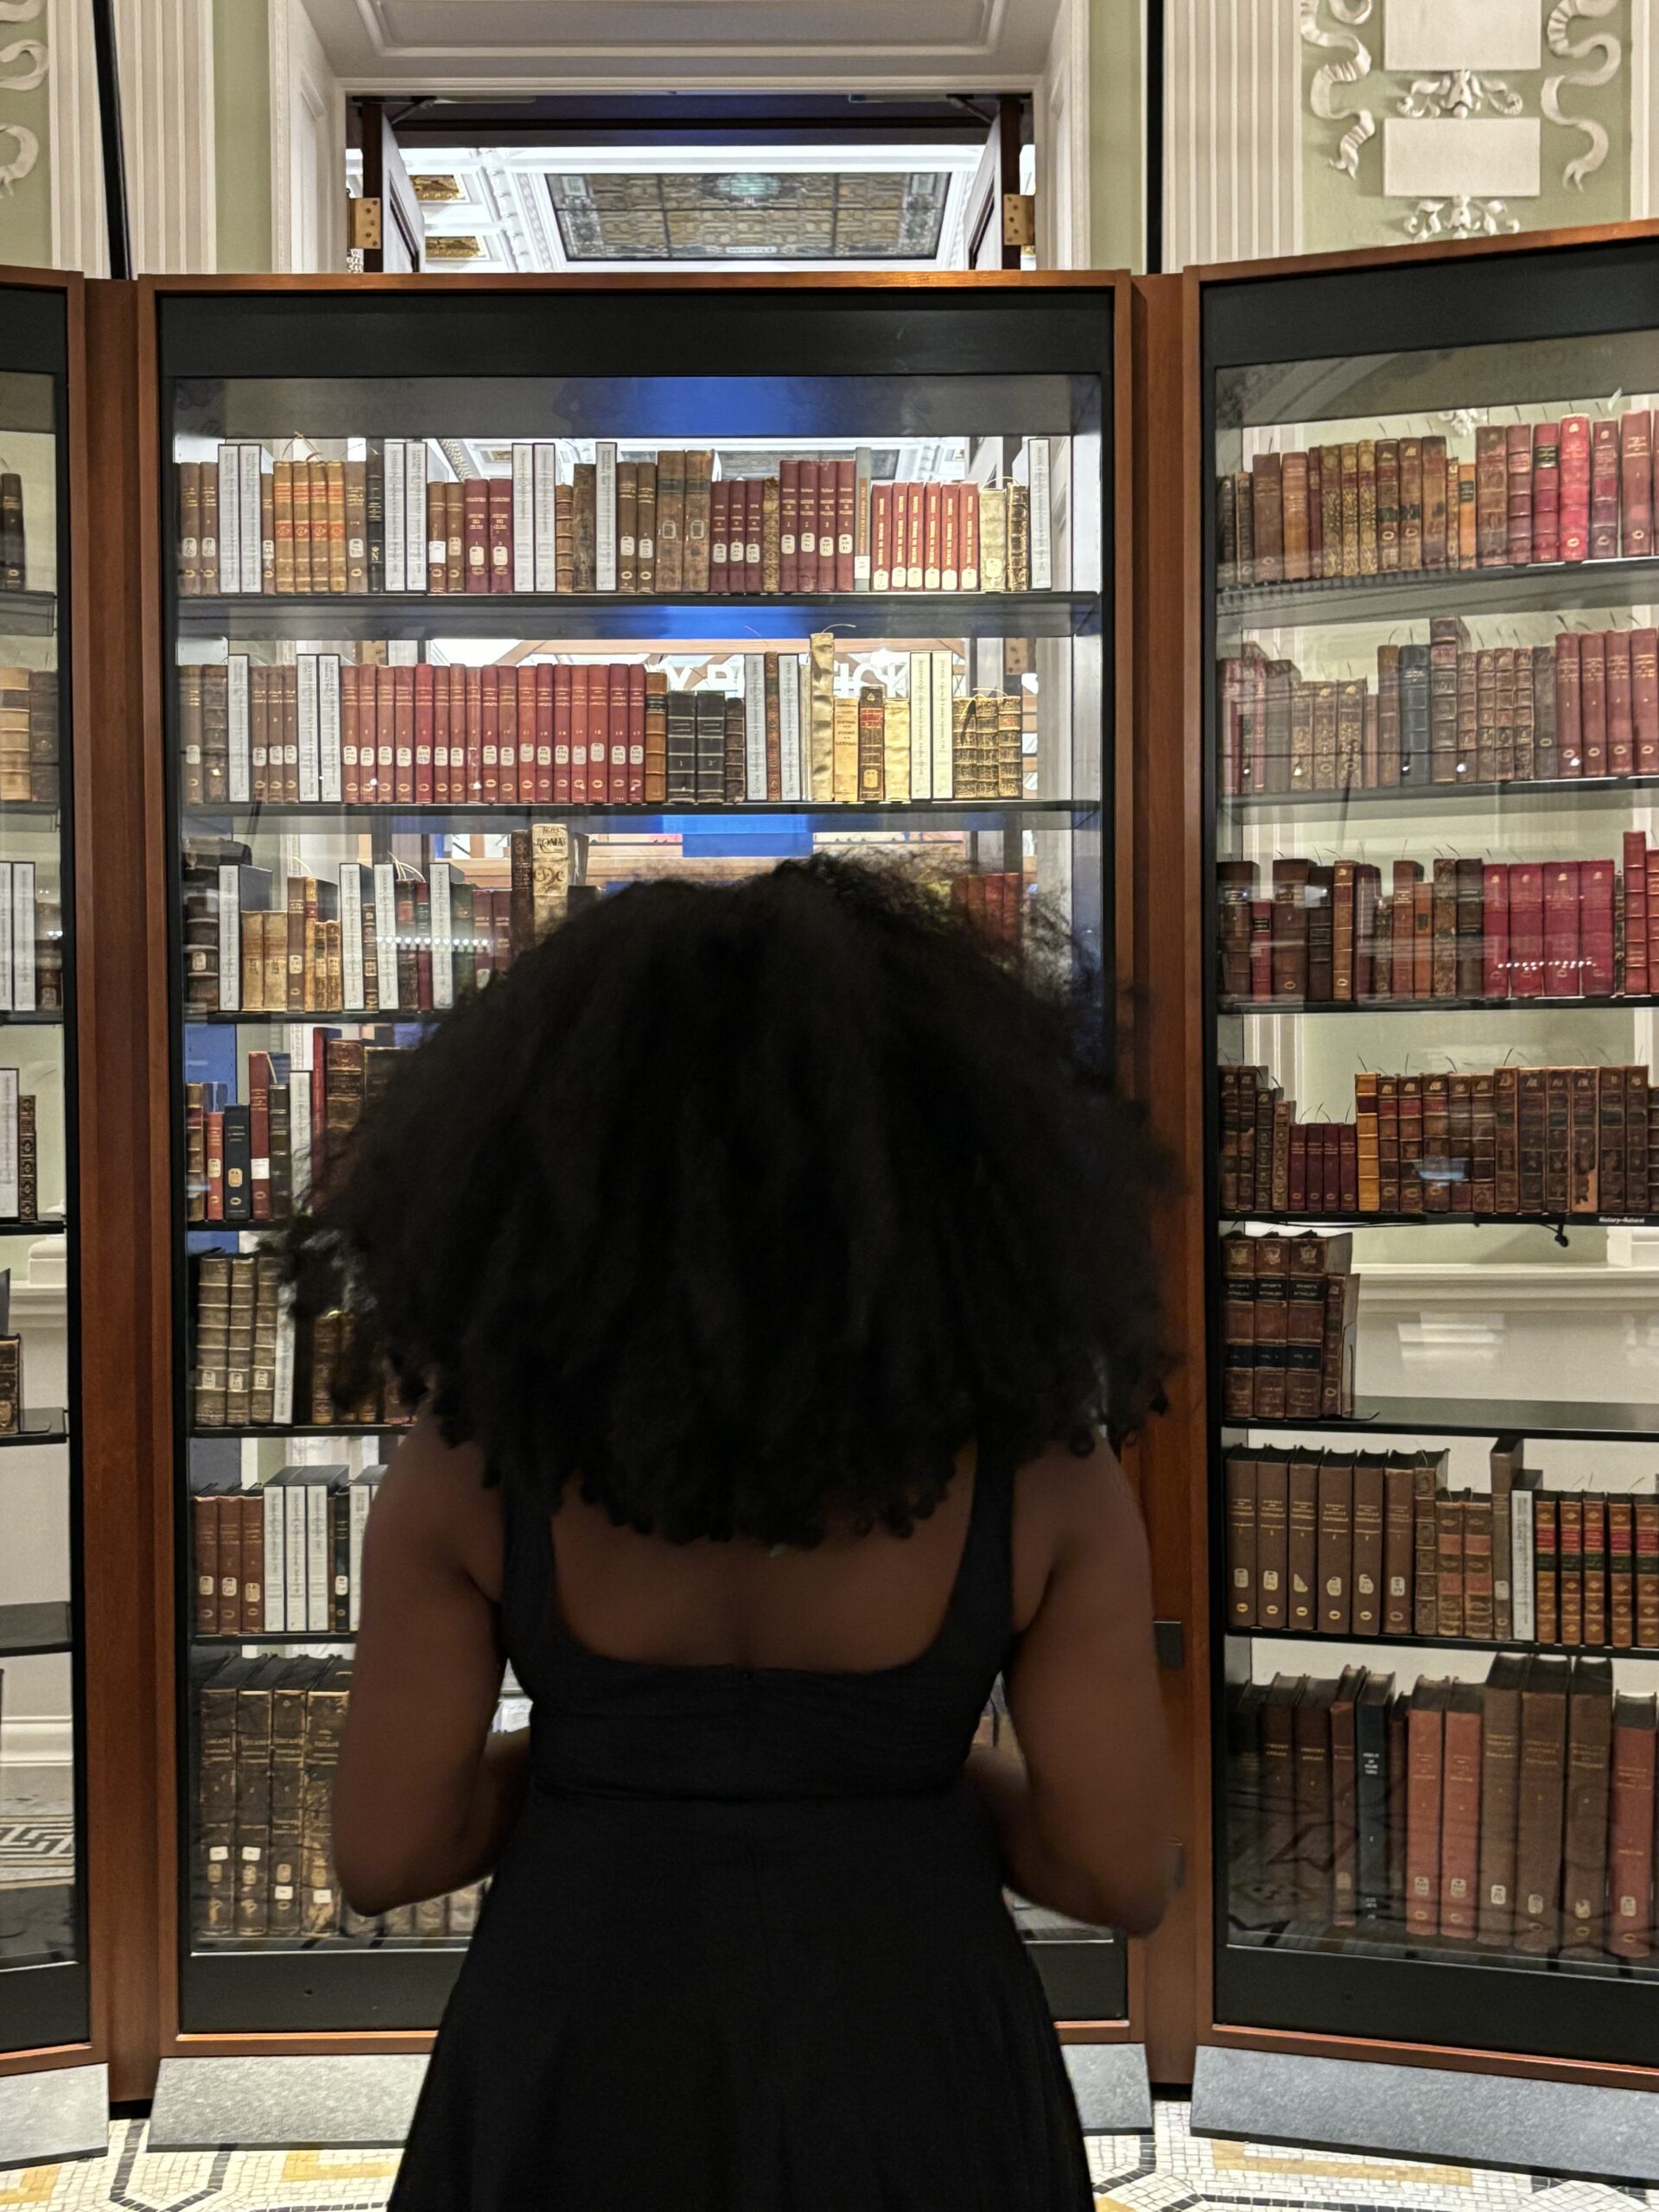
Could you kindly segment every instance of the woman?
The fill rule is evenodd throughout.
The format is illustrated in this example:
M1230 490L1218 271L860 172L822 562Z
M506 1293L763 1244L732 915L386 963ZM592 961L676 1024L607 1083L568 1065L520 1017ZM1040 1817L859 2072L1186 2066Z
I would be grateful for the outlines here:
M1033 919L1020 969L956 918L937 887L815 861L725 889L667 882L626 891L573 919L411 1055L336 1178L308 1249L346 1262L353 1306L423 1412L384 1480L367 1535L354 1688L335 1796L337 1868L347 1898L367 1914L494 1877L432 2061L392 2202L397 2212L632 2212L659 2202L685 2212L1077 2212L1092 2202L1077 2115L1043 1995L1004 1904L1003 1887L1083 1921L1145 1932L1163 1911L1169 1850L1145 1547L1133 1501L1097 1428L1143 1413L1163 1367L1145 1223L1146 1144L1105 1082L1066 949ZM528 1732L491 1733L506 1659L533 1704ZM973 1742L999 1674L1020 1751Z

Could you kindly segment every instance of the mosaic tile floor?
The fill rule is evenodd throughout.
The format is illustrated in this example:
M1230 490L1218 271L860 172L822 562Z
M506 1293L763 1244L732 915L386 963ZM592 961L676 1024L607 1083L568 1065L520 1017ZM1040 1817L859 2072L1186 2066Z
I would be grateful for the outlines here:
M1097 2212L1205 2212L1211 2206L1249 2212L1627 2212L1630 2203L1659 2205L1659 2189L1649 2190L1318 2152L1197 2140L1189 2135L1185 2105L1160 2101L1152 2134L1090 2139ZM107 2158L0 2173L0 2212L180 2212L200 2207L230 2212L372 2212L385 2203L397 2162L394 2153L357 2151L278 2151L149 2154L142 2122L117 2123Z

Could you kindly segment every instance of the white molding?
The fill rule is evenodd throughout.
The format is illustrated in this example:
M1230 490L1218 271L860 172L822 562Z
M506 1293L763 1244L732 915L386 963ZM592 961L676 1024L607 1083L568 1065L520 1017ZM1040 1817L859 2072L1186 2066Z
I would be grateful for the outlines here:
M855 33L845 40L816 38L761 42L740 35L664 40L573 41L553 39L480 48L475 38L423 43L398 40L386 18L386 0L357 0L357 11L375 55L384 62L449 64L474 61L484 52L491 62L542 61L556 71L578 62L629 60L646 55L657 62L722 58L792 60L838 60L869 54L868 38ZM910 61L990 60L1001 37L1010 0L981 0L977 30L967 39L913 40L882 51ZM735 15L741 9L775 8L776 0L724 0L717 11L704 0L656 0L655 13L665 6L683 8L687 15ZM819 26L834 10L800 9L803 16ZM469 73L467 80L468 91L484 88ZM609 0L608 12L616 10L619 0ZM676 82L692 82L676 72Z
M95 60L89 12L82 0L48 0L47 29L51 62L49 75L49 177L53 266L94 276L106 275L108 265Z
M1300 251L1301 52L1292 8L1283 0L1188 0L1168 15L1165 118L1165 266L1173 270L1193 264L1288 256Z
M1371 1313L1460 1308L1491 1313L1544 1308L1577 1316L1591 1307L1659 1314L1659 1269L1645 1270L1598 1262L1563 1262L1560 1263L1434 1263L1388 1262L1360 1265L1362 1310Z
M0 1763L8 1768L24 1767L69 1768L73 1764L74 1734L73 1719L66 1716L9 1714L0 1725Z
M293 267L293 195L291 128L292 35L290 15L293 0L268 0L269 156L270 175L270 263L272 272L289 272Z
M143 274L211 272L217 265L213 47L211 0L116 0L115 11L135 272Z
M1655 118L1654 102L1659 96L1659 58L1655 50L1659 30L1652 0L1630 0L1630 111L1631 135L1629 214L1633 220L1649 219L1659 206L1659 120Z
M1036 105L1039 162L1037 195L1039 266L1046 268L1089 268L1092 186L1090 134L1090 103L1088 0L1060 0Z
M272 270L337 270L345 268L345 196L344 92L303 0L269 0L268 44Z

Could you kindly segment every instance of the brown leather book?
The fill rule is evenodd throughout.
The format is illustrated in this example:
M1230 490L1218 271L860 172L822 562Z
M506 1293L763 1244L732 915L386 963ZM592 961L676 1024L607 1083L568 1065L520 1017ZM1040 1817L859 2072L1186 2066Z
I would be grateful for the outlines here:
M1337 1927L1353 1927L1357 1922L1357 1764L1355 1706L1366 1681L1364 1669L1345 1668L1329 1709L1329 1763L1331 1803L1331 1921Z
M1358 448L1357 443L1340 446L1341 520L1341 575L1345 579L1357 577L1360 571L1360 525Z
M1315 1633L1319 1625L1318 1597L1319 1492L1319 1454L1300 1449L1292 1454L1287 1469L1287 1554L1289 1582L1288 1627L1301 1633Z
M1269 1913L1281 1920L1291 1918L1298 1910L1295 1718L1306 1679L1282 1675L1276 1676L1262 1702L1260 1713L1261 1769L1261 1876L1264 1903Z
M710 586L712 451L695 448L683 455L684 479L683 588L689 593L707 591Z
M1310 1929L1326 1929L1332 1920L1332 1852L1331 1739L1331 1710L1339 1686L1333 1681L1313 1681L1305 1686L1293 1712L1295 1839L1294 1861L1298 1919Z
M1653 1696L1619 1695L1614 1700L1611 1751L1611 1785L1608 1855L1609 1925L1606 1948L1614 1957L1639 1960L1649 1957L1653 1939L1652 1881L1655 1833L1656 1703Z
M1408 1454L1392 1453L1384 1470L1383 1583L1382 1633L1402 1637L1414 1633L1413 1571L1414 1567L1413 1467Z
M1248 1630L1256 1625L1257 1532L1256 1463L1249 1451L1239 1447L1227 1452L1224 1465L1227 1541L1228 1624L1234 1630Z
M1361 575L1376 575L1378 569L1378 548L1376 447L1372 440L1359 441L1356 448L1358 546L1358 571Z
M636 527L635 588L642 595L657 590L657 465L653 461L636 462Z
M1311 576L1309 515L1308 455L1304 452L1288 452L1282 457L1281 482L1283 575L1286 581L1302 581Z
M1424 1458L1420 1458L1413 1471L1414 1633L1420 1637L1434 1637L1439 1631L1438 1589L1439 1570L1439 1541L1436 1469Z
M1424 566L1424 486L1421 440L1404 437L1400 442L1400 565L1402 569L1419 570Z
M1608 1644L1607 1560L1608 1551L1606 1500L1599 1493L1586 1492L1582 1500L1582 1551L1583 1643L1589 1648L1603 1648Z
M1478 566L1505 565L1509 560L1508 471L1506 429L1503 424L1479 424L1476 426L1476 503L1477 556Z
M1477 1937L1484 1948L1506 1948L1510 1942L1514 1923L1522 1694L1529 1664L1521 1654L1500 1653L1493 1659L1482 1694L1481 1764L1479 1804L1479 1889L1477 1917Z
M1284 1453L1257 1450L1255 1456L1255 1627L1266 1630L1282 1630L1289 1624L1288 1520L1289 1458Z
M858 702L857 739L858 746L858 796L861 801L879 801L883 795L885 751L884 694L875 686L867 686L860 690Z
M234 1501L210 1494L192 1496L191 1510L194 1558L195 1589L194 1623L198 1634L210 1636L219 1630L219 1528L222 1513Z
M659 594L677 593L684 588L684 534L687 488L686 466L689 456L682 451L659 452L656 466L655 588Z
M1584 1563L1584 1517L1582 1496L1576 1493L1562 1493L1557 1497L1559 1640L1565 1647L1577 1647L1584 1643L1583 1567Z
M1354 1635L1373 1637L1382 1633L1385 1597L1384 1549L1384 1462L1380 1455L1362 1452L1355 1461L1352 1488L1351 1631Z
M1494 1637L1494 1518L1491 1497L1477 1493L1469 1495L1463 1503L1463 1632L1469 1639L1489 1642Z
M1281 456L1270 453L1255 455L1251 467L1255 580L1259 584L1277 583L1284 579L1284 551Z
M1517 1804L1516 1903L1513 1948L1529 1955L1548 1955L1559 1942L1567 1726L1567 1694L1572 1663L1564 1656L1535 1653L1531 1661L1522 1697L1522 1730Z
M1560 1554L1558 1500L1554 1495L1540 1491L1534 1498L1534 1522L1535 1637L1540 1644L1553 1644L1560 1641L1559 1576Z
M589 592L596 588L596 491L594 462L574 463L571 492L571 581L569 589ZM474 566L481 567L476 553L471 506L467 515L467 583L468 590L486 588L486 585L474 582Z
M1493 1623L1490 1632L1497 1642L1506 1641L1513 1632L1514 1610L1511 1497L1524 1461L1524 1444L1518 1437L1503 1436L1496 1440L1490 1455L1493 1592Z
M616 474L617 538L617 591L632 594L638 591L638 466L634 461L618 461Z
M1615 1650L1633 1649L1636 1641L1634 1599L1634 1502L1628 1497L1611 1497L1605 1501L1607 1532L1607 1640Z
M1330 1459L1319 1468L1318 1480L1319 1513L1317 1563L1319 1597L1318 1625L1321 1634L1348 1635L1351 1622L1353 1548L1354 1469L1353 1460Z
M1424 437L1421 450L1422 486L1422 563L1425 568L1443 568L1448 565L1448 520L1449 508L1446 440L1441 435Z
M1482 1692L1475 1684L1458 1683L1450 1691L1444 1722L1440 1933L1445 1941L1474 1942L1478 1904L1482 1761Z
M1405 1923L1409 1938L1431 1942L1439 1935L1441 1868L1444 1725L1451 1690L1448 1683L1420 1681L1411 1694L1407 1723L1406 1885Z
M1387 1922L1395 1931L1403 1931L1406 1923L1408 1747L1408 1725L1411 1694L1402 1691L1390 1700L1386 1712L1386 1802L1389 1901Z
M1461 1639L1465 1634L1464 1607L1464 1535L1465 1497L1462 1496L1438 1497L1435 1503L1437 1573L1436 1634L1442 1638Z
M1604 1948L1607 1932L1608 1827L1613 1707L1612 1663L1603 1658L1581 1658L1574 1663L1568 1701L1561 1949L1566 1955L1596 1954Z

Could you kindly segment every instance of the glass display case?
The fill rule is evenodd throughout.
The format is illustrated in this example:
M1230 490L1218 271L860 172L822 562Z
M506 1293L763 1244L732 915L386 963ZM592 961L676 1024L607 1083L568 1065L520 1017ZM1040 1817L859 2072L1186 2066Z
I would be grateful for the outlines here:
M1205 452L1207 1190L1215 1745L1215 2020L1218 2024L1649 2066L1657 2063L1654 1752L1659 1674L1659 586L1652 444L1659 372L1659 245L1642 240L1215 282L1200 291Z
M73 1217L76 1185L73 836L70 750L67 403L68 306L62 289L0 280L0 2058L87 2040L79 1441L70 1414L79 1396L79 1333Z
M471 1893L365 1923L342 1904L327 1851L327 1780L349 1684L362 1525L397 1421L379 1395L343 1425L329 1404L340 1317L296 1325L267 1240L305 1201L400 1053L580 905L664 873L720 882L814 850L879 855L928 873L1002 944L1016 944L1033 897L1060 906L1103 978L1113 974L1114 365L1119 291L1104 279L958 283L352 289L162 288L158 296L172 919L180 2029L194 2036L411 2031L434 2025L479 1903ZM1121 1945L1020 1908L1058 2015L1107 2022L1126 2012Z

